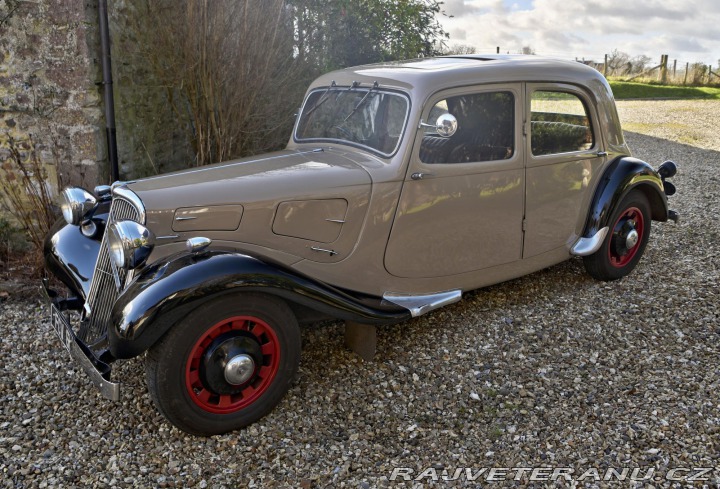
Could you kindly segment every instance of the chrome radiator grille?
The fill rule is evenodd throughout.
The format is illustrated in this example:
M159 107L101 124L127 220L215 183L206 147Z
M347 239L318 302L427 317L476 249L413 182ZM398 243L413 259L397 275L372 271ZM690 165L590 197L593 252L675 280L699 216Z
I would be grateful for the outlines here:
M115 196L112 202L105 233L103 236L87 301L85 314L77 337L87 344L91 345L103 339L107 331L113 306L125 282L127 271L116 267L110 258L107 244L109 225L114 222L124 220L140 221L140 213L133 204L126 200Z

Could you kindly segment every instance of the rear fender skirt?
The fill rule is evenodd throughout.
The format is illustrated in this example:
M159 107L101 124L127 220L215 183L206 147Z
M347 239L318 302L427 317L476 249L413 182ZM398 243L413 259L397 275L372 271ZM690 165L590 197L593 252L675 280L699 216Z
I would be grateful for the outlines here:
M408 319L412 316L406 308L385 302L381 298L357 297L284 268L243 254L218 251L176 255L163 262L148 267L123 291L113 308L111 326L108 332L110 351L115 358L131 358L145 352L172 327L199 306L224 295L231 296L227 300L240 300L239 294L250 292L270 294L335 318L369 324L391 324Z
M592 201L582 238L592 238L603 228L610 225L609 221L613 211L625 195L635 188L642 191L647 197L650 204L653 220L664 222L668 220L668 211L667 198L663 190L662 180L655 170L648 164L638 159L630 157L620 157L613 161L607 169L599 184Z

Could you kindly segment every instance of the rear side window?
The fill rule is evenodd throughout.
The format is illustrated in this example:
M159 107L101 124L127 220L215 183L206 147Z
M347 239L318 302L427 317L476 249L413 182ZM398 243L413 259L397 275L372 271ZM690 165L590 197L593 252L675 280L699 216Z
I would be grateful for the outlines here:
M428 122L434 125L439 116L449 113L456 117L458 124L457 132L450 138L441 137L429 129L425 132L420 149L420 158L423 163L466 163L510 159L514 153L514 112L515 99L512 92L496 91L450 97L440 101L433 106L428 117Z
M532 93L531 104L531 144L532 152L535 156L588 150L594 146L594 133L586 107L580 98L571 93L554 91L536 91Z

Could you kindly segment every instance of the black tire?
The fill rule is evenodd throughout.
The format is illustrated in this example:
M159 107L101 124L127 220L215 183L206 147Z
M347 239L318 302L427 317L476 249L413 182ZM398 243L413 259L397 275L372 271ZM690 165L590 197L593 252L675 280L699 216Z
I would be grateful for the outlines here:
M149 393L160 412L176 427L191 434L207 436L232 431L257 421L271 411L288 391L297 372L300 360L301 338L297 320L286 303L273 297L255 294L245 294L215 300L196 309L167 333L149 350L146 360L146 376ZM237 370L228 368L231 359Z
M624 197L613 212L610 221L610 229L599 250L593 254L583 259L586 270L593 278L604 281L610 281L619 279L629 274L635 267L643 255L650 235L651 225L651 216L649 203L645 195L640 190L633 190ZM634 246L628 246L628 237L633 230L639 235Z

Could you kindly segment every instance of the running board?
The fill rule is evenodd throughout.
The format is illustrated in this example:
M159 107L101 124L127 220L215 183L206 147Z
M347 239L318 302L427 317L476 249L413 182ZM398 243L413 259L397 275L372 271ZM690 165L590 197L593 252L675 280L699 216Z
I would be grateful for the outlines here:
M416 317L444 306L460 301L462 297L462 290L449 291L425 295L402 295L387 292L383 296L383 300L405 308L411 313L412 317Z

